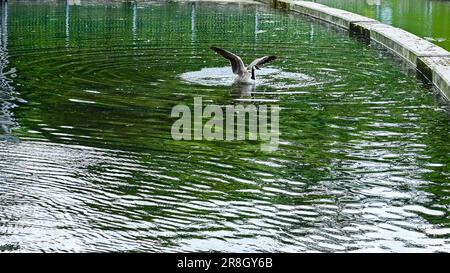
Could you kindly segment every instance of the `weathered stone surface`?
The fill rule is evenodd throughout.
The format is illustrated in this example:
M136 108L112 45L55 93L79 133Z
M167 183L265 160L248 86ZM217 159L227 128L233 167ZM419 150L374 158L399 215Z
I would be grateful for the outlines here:
M326 21L332 24L339 26L348 30L350 28L350 24L356 22L376 22L376 20L356 14L346 11L329 7L318 3L304 1L300 1L280 0L281 1L285 1L290 3L290 9L300 13L306 14L313 17Z
M303 14L325 21L348 30L351 23L358 22L376 22L376 20L346 11L333 8L320 4L313 2L304 1L288 0L257 0L264 3L268 2L274 7L294 11Z
M450 53L444 49L415 35L403 30L357 14L333 8L313 2L290 0L258 0L259 2L268 3L275 7L293 11L300 13L322 20L350 31L350 34L354 34L362 36L368 41L374 41L382 45L405 59L423 75L433 82L433 83L443 94L450 102Z
M417 66L417 57L441 57L450 56L449 52L442 48L413 34L398 28L377 22L357 22L354 24L369 31L371 40L373 40L385 46L404 58L414 66Z
M433 82L440 90L445 96L449 102L450 100L450 65L448 66L443 66L439 67L434 70L433 78Z
M428 68L429 74L433 83L442 93L450 102L450 57L420 57L420 62L424 64Z

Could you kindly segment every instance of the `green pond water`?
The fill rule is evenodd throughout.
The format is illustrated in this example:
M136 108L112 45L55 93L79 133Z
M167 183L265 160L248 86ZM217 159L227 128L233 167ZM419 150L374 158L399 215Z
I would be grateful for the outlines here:
M450 251L450 149L449 140L450 124L446 113L428 88L403 72L401 62L378 49L349 38L348 34L304 17L294 16L259 5L208 3L155 3L132 5L98 5L30 4L13 2L2 6L0 104L0 251L241 251L245 252L354 251ZM199 95L206 104L229 105L277 105L281 107L279 149L271 152L261 151L261 141L174 141L170 132L173 121L171 109L180 103L190 106ZM212 45L228 48L241 55L247 63L258 56L273 54L281 58L257 71L257 85L243 87L231 85L231 70L227 62L208 49Z
M450 1L446 0L312 0L312 1L333 7L343 9L376 19L382 22L404 29L430 41L450 51Z

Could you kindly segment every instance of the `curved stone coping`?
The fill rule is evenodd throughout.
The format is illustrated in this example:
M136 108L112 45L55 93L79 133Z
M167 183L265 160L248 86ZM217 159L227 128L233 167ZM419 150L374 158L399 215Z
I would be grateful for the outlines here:
M403 30L380 22L376 20L343 10L333 8L313 2L293 0L256 0L268 4L274 7L296 12L324 21L344 29L348 30L351 36L358 36L369 42L372 41L376 42L400 56L427 78L437 87L450 103L450 53L444 49L411 33Z

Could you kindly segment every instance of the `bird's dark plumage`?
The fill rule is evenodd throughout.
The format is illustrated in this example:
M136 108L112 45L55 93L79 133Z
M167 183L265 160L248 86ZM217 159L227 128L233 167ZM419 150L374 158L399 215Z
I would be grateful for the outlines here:
M226 59L230 61L232 68L233 73L239 76L238 80L246 81L244 80L250 78L255 81L255 69L259 70L261 66L267 63L274 61L277 57L272 55L268 56L264 56L256 59L252 62L246 67L245 66L241 58L235 54L229 51L216 47L211 47L212 50Z

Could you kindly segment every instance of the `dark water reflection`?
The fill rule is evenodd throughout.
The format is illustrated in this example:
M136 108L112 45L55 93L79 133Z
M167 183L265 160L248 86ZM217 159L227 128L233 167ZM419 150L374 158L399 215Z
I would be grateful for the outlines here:
M384 53L349 39L348 35L300 17L294 17L256 5L168 3L163 4L73 6L9 4L8 45L4 71L15 69L15 73L2 76L14 89L2 88L2 106L9 121L0 121L13 131L0 133L7 139L0 142L0 250L9 251L316 251L450 251L449 190L449 121L428 90L400 72L398 64ZM277 101L282 109L280 117L280 150L270 153L261 152L259 143L254 141L214 142L199 141L183 142L171 140L171 108L181 102L192 106L194 96L201 95L206 103L229 104L241 95L233 86L185 80L181 75L207 68L225 67L225 63L207 48L213 44L236 50L247 61L269 52L283 57L268 68L289 75L276 81L263 72L259 78L263 83L250 92L250 99ZM297 84L300 80L291 75L307 75L308 84ZM6 106L13 100L18 107Z

